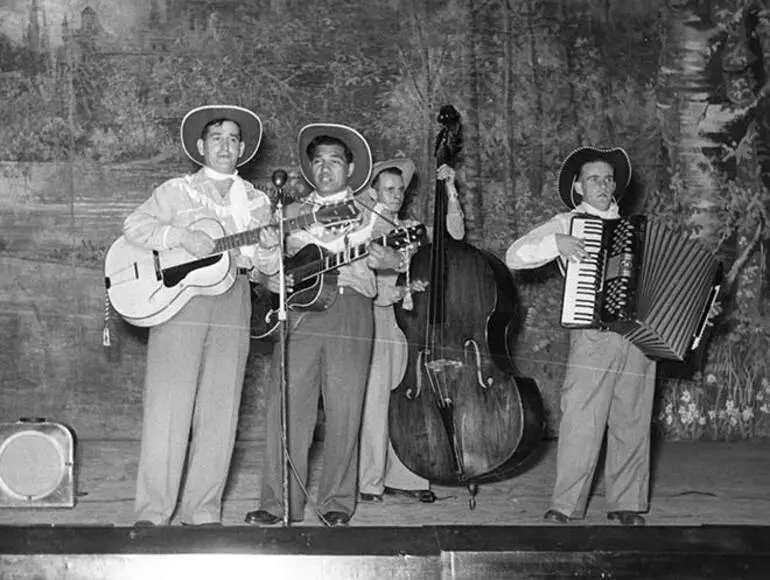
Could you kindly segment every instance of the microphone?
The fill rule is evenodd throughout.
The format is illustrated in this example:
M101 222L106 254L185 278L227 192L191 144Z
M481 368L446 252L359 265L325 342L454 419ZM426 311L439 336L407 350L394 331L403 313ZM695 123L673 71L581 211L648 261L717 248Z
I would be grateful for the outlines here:
M284 201L284 196L283 187L286 183L288 179L288 175L286 171L282 169L278 169L273 172L271 179L277 190L277 202L283 205Z
M286 171L282 169L278 169L273 172L272 177L272 182L276 187L280 188L286 183L288 179L288 175Z

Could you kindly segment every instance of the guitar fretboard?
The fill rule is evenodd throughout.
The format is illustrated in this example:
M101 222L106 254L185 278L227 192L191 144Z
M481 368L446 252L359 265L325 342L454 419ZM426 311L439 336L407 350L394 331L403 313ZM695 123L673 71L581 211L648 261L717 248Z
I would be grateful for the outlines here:
M369 255L369 247L371 243L377 243L384 246L398 248L415 241L423 239L424 235L424 226L420 225L401 230L373 238L363 243L348 248L340 252L326 256L320 260L298 266L287 273L294 275L295 284L365 257Z
M268 226L263 226L258 228L230 235L217 239L213 253L220 253L245 246L252 245L258 242L260 232ZM292 231L297 229L309 227L317 222L316 213L312 212L295 217L283 220L283 226L285 231Z
M384 243L386 237L385 236L351 247L338 253L327 256L320 260L297 267L292 273L295 278L295 283L302 281L347 264L365 257L369 254L369 243Z

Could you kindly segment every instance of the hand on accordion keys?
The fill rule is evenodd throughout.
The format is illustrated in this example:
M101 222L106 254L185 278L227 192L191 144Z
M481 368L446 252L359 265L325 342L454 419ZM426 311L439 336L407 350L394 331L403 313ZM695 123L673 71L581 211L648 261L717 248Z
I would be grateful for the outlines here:
M585 249L583 240L574 236L566 234L556 233L555 238L557 248L561 256L574 262L579 262L587 256L587 252Z

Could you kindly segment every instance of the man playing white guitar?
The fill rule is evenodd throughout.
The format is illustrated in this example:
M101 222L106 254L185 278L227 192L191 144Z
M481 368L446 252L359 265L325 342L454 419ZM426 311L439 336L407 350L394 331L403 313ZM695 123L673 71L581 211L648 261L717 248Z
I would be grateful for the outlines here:
M258 244L224 253L239 267L224 271L231 278L220 294L192 296L169 320L150 328L145 382L143 423L135 505L137 526L168 525L179 503L178 518L185 525L212 525L221 522L221 502L234 445L242 386L249 347L250 291L247 275L240 275L254 268L270 275L278 270L281 259L277 233L271 226L260 229ZM214 232L198 225L202 223L218 224L226 235L268 225L272 219L270 199L237 174L236 168L253 159L262 138L262 122L252 111L236 106L203 106L190 111L181 122L182 147L187 156L202 168L194 174L172 179L158 186L150 197L124 221L123 235L131 245L160 252L181 248L193 257L204 258L215 252ZM180 494L180 481L187 456L186 485ZM188 438L193 429L188 458Z

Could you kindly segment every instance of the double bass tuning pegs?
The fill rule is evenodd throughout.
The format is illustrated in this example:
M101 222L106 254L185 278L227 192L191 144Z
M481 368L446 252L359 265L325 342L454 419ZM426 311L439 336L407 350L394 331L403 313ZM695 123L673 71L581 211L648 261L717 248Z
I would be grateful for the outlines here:
M441 106L437 120L443 125L452 125L460 121L460 113L450 104Z

